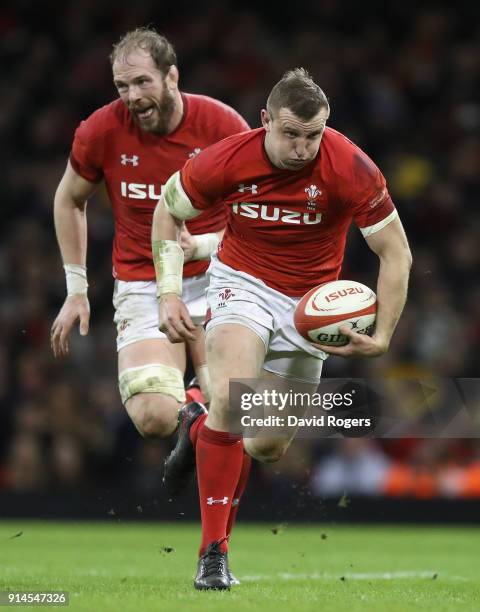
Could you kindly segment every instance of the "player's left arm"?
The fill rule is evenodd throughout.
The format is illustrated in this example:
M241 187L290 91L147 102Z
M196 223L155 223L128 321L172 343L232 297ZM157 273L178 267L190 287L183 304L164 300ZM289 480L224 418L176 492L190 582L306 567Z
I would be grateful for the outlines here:
M184 252L179 241L184 222L197 216L211 204L206 190L208 181L201 175L198 181L192 177L192 166L196 166L196 160L190 160L181 171L177 171L168 180L162 190L162 195L154 212L152 226L152 250L157 282L157 294L159 310L160 331L164 332L171 342L195 341L194 326L188 311L181 298L184 257ZM186 181L190 189L190 194L185 190L182 178Z
M180 233L185 219L184 212L178 197L172 190L172 177L167 184L167 188L160 198L153 215L152 230L152 250L157 282L157 296L159 308L159 329L166 334L169 340L174 343L195 340L195 328L187 308L181 298L184 254L179 242ZM166 191L170 186L170 192Z
M400 220L398 216L387 225L378 231L365 237L366 242L372 251L378 256L380 265L377 286L377 310L375 332L371 337L357 333L346 327L341 327L339 331L349 337L349 344L343 347L320 347L326 352L344 357L355 356L377 357L383 354L388 350L392 336L406 302L409 275L412 262L412 257L404 230Z

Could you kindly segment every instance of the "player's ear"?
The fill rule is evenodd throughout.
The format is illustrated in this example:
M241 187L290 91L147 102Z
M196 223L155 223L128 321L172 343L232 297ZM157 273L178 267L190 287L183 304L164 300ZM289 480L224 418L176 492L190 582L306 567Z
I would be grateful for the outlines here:
M267 132L270 131L270 123L271 121L270 116L267 110L262 108L261 113L261 121L262 125Z
M178 69L175 65L171 65L165 77L165 82L167 83L167 87L172 90L178 89L179 75Z

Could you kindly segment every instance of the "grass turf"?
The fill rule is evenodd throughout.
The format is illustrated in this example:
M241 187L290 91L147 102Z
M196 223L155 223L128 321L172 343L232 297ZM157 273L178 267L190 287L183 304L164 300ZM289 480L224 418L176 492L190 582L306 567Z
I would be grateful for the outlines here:
M0 590L67 590L71 595L68 610L95 612L204 611L243 611L262 612L292 610L299 612L310 610L355 612L361 610L389 612L420 610L451 611L480 609L480 529L377 526L282 526L272 530L273 525L239 526L231 542L230 566L243 583L229 592L197 592L191 587L200 528L188 524L142 523L74 523L9 521L0 523ZM39 607L21 607L37 611Z

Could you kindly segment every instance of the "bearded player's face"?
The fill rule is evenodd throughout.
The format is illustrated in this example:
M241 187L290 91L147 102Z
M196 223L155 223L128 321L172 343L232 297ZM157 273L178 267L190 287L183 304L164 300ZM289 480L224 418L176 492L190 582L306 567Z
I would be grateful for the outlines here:
M171 66L169 72L164 76L156 66L149 53L138 50L116 60L113 65L113 80L121 99L129 109L135 121L143 130L160 134L168 133L169 124L175 109L175 94L178 82L178 73L175 66Z
M330 110L323 108L310 120L306 121L301 119L288 109L283 107L271 117L267 110L262 110L262 123L266 131L265 146L268 157L276 167L293 171L301 169L317 156Z

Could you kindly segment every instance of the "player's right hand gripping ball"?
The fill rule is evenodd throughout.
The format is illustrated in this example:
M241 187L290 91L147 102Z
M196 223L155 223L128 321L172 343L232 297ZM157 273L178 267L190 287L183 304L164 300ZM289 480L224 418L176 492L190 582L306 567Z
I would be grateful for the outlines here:
M294 323L297 330L303 337L309 341L331 346L342 346L348 343L348 338L339 331L340 326L347 326L357 333L370 335L373 331L376 314L376 295L370 288L358 282L345 280L339 280L320 285L310 290L300 301L297 305L294 314Z

